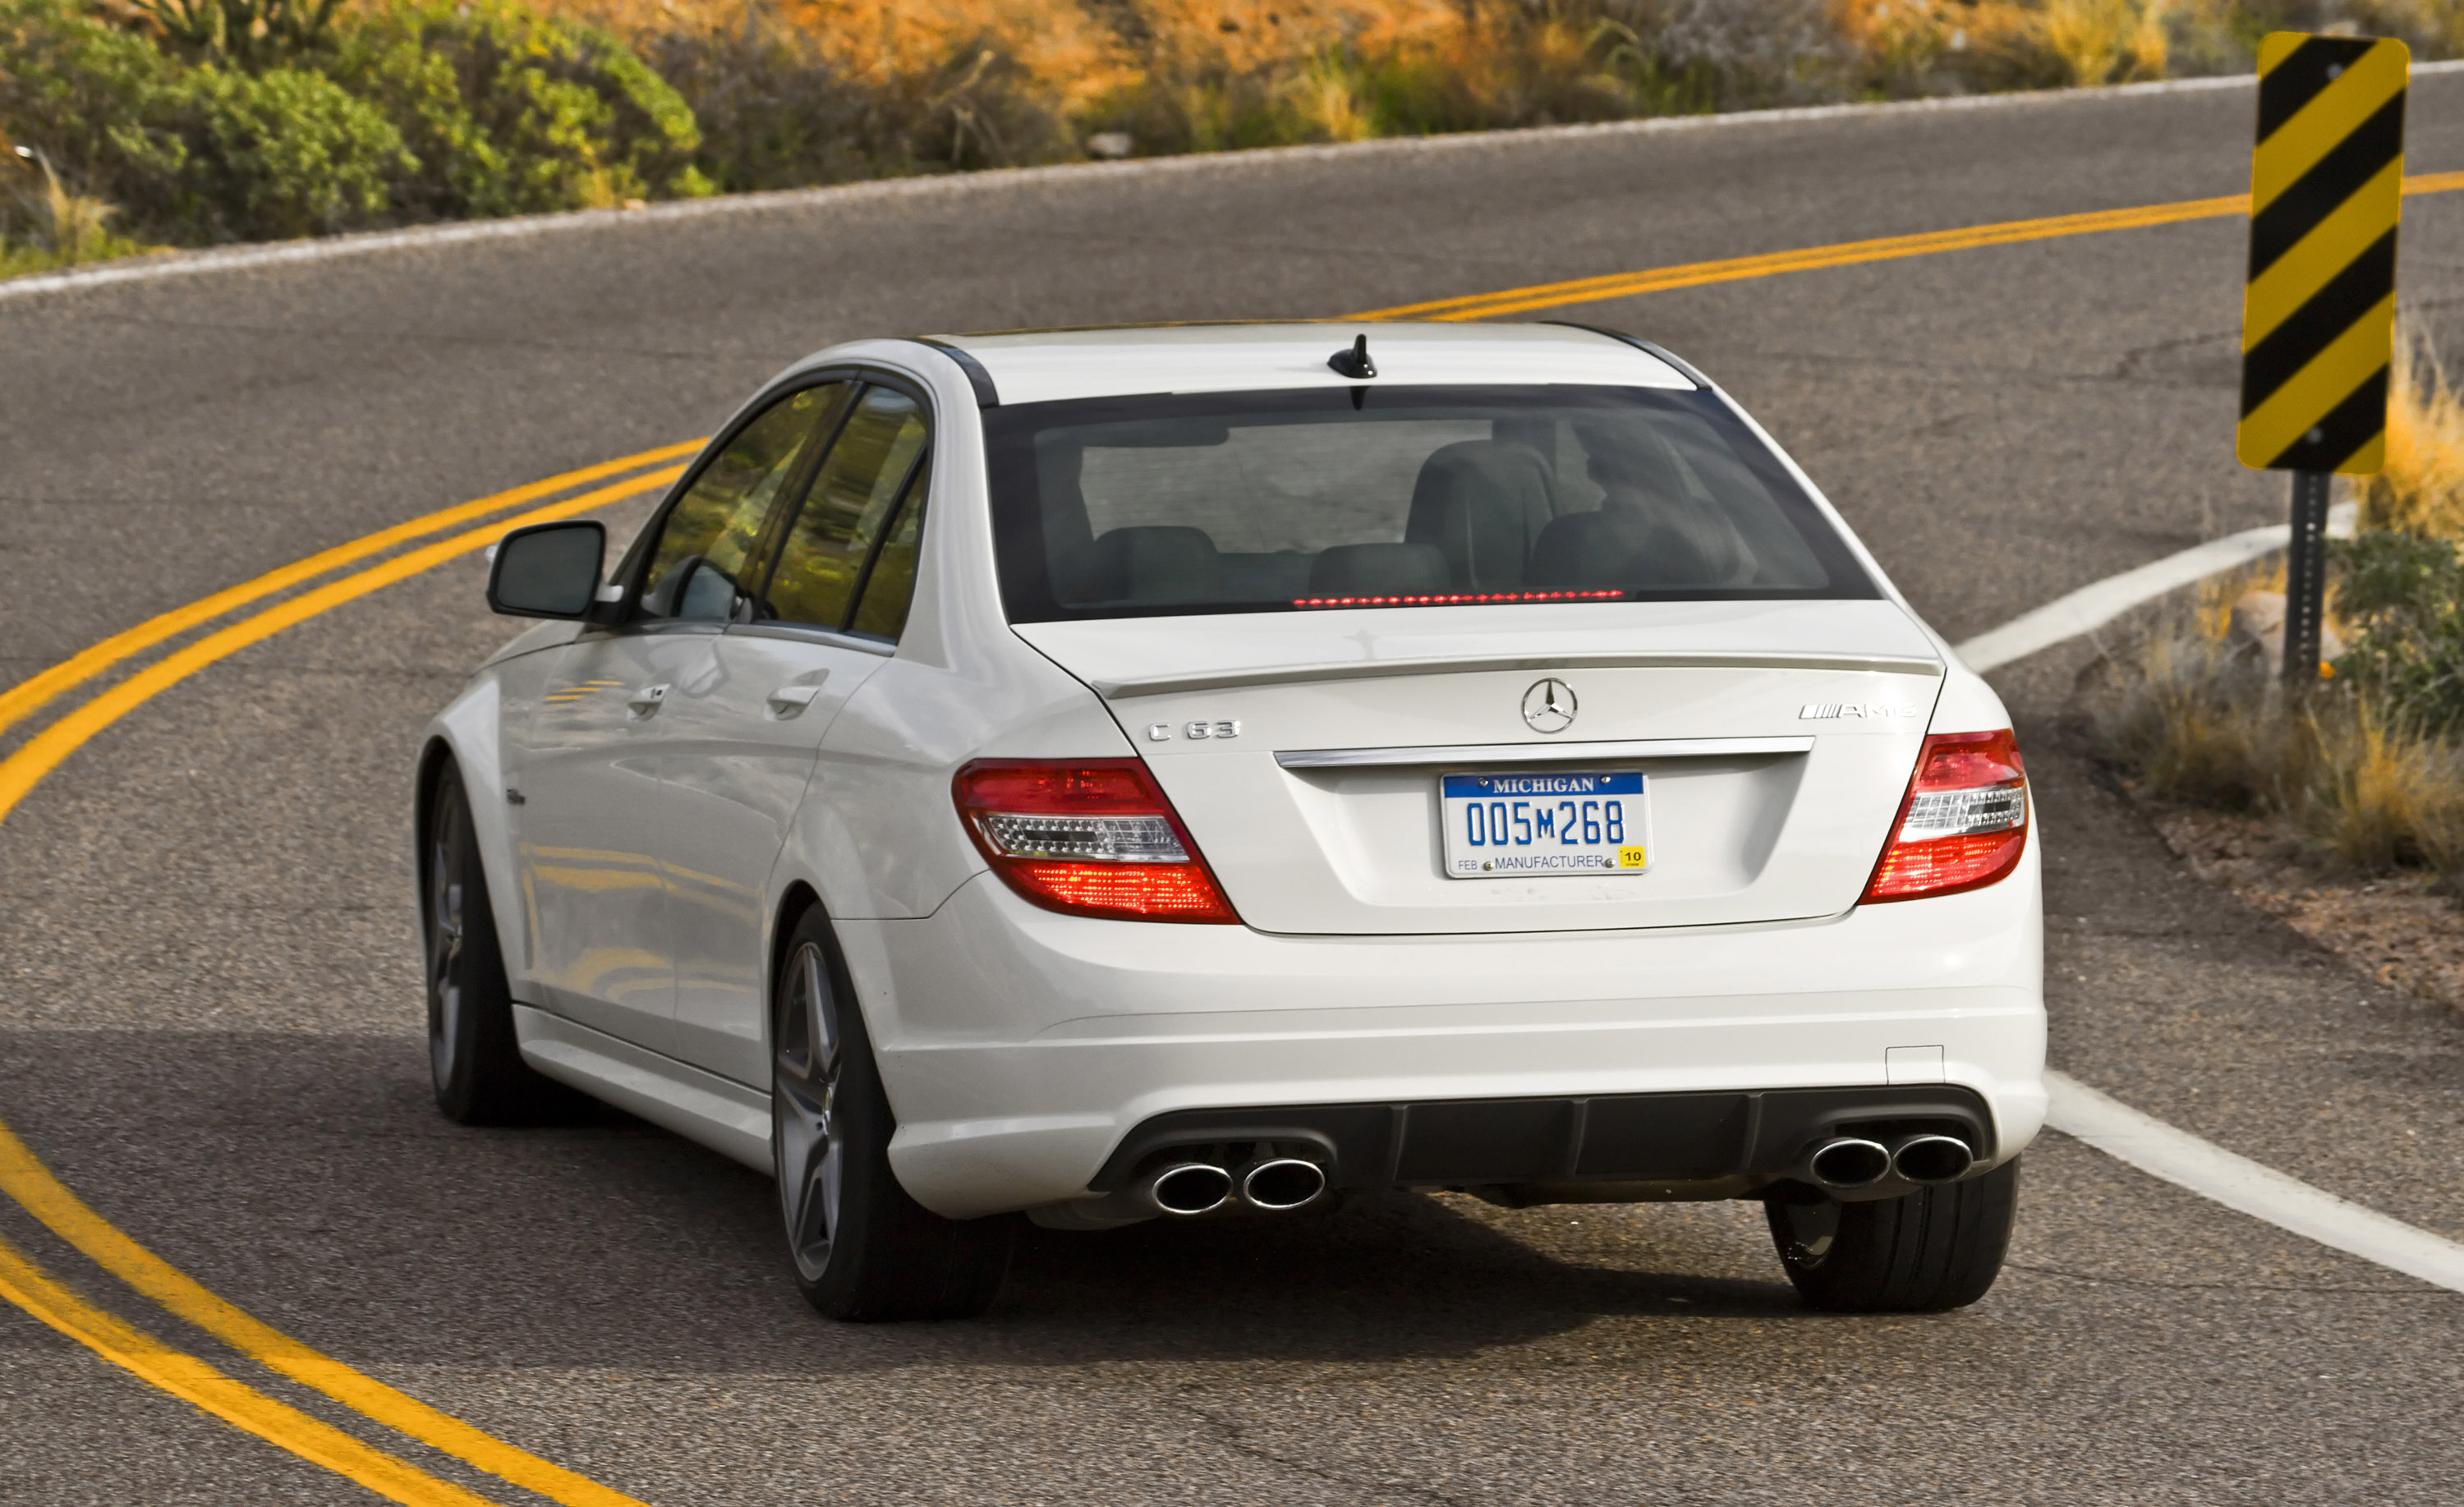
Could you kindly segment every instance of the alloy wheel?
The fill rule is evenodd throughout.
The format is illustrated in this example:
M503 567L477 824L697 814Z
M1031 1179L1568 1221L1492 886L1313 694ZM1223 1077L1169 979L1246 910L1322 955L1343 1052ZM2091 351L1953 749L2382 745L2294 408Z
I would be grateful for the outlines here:
M428 1020L432 1074L440 1084L450 1080L458 1048L461 1026L463 956L465 939L463 895L455 824L450 812L440 817L432 842L429 892L430 903Z
M807 942L791 957L784 981L786 992L774 1051L773 1132L775 1165L790 1249L806 1281L820 1280L840 1225L847 1158L845 1124L835 1105L843 1059L834 994L821 949Z

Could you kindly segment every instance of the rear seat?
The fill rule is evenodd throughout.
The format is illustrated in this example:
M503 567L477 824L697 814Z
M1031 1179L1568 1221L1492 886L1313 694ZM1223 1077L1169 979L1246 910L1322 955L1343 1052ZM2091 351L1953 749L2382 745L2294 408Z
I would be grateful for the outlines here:
M1211 537L1200 529L1184 526L1139 526L1110 530L1094 540L1092 582L1096 598L1116 601L1164 602L1221 601L1221 578L1218 554Z
M1552 480L1545 460L1529 447L1509 442L1482 440L1452 443L1429 454L1418 474L1406 527L1405 541L1436 547L1442 553L1452 586L1459 590L1513 590L1526 584L1529 555L1554 515Z
M1196 602L1288 601L1308 591L1312 557L1299 552L1223 554L1200 529L1183 526L1134 526L1110 530L1093 541L1093 596L1103 600L1149 602Z

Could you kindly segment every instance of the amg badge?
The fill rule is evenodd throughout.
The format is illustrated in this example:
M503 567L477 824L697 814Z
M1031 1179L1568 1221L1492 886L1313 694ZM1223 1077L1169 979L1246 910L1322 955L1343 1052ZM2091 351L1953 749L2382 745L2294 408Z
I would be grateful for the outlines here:
M1799 720L1816 720L1849 718L1913 718L1921 715L1923 709L1912 704L1851 703L1804 704L1799 712Z

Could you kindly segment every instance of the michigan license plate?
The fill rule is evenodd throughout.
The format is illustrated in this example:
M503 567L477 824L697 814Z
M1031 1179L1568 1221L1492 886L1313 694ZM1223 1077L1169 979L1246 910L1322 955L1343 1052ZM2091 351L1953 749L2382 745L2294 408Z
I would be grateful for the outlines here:
M1453 879L1486 879L1642 873L1648 865L1649 844L1646 777L1639 773L1551 772L1544 774L1446 775L1441 780L1445 872Z

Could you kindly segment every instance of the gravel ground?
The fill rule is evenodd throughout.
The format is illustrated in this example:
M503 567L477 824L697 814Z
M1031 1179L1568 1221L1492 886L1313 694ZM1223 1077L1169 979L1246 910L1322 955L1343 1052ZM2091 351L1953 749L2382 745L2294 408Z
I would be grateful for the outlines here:
M2271 821L2233 814L2159 807L2150 816L2168 846L2200 877L2278 920L2371 978L2416 1000L2464 1011L2464 924L2456 898L2433 873L2409 872L2368 876L2334 873Z

